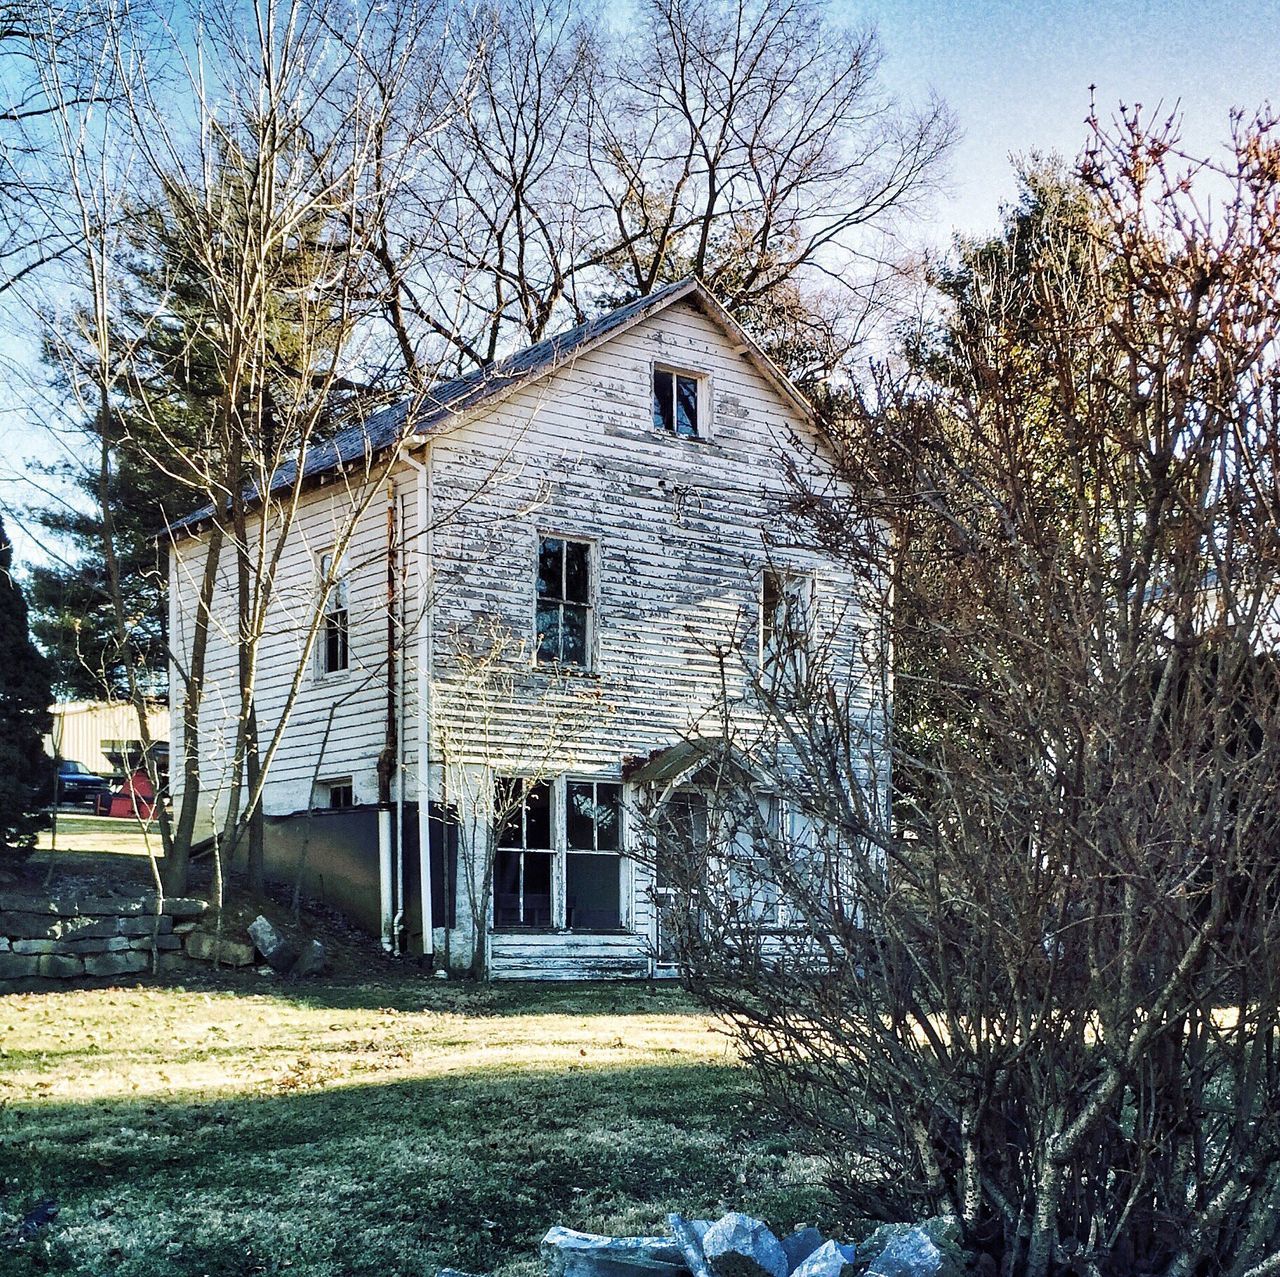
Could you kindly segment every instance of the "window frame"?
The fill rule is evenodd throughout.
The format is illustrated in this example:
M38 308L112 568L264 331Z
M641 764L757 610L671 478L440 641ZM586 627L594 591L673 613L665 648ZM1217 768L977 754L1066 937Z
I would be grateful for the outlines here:
M510 934L547 931L554 928L556 913L556 848L558 836L554 785L552 781L528 775L494 775L495 805L498 787L504 784L521 785L523 792L518 812L521 825L519 845L513 846L503 845L500 840L500 831L496 817L491 823L492 855L490 905L490 927L492 931ZM526 858L530 855L550 857L548 924L537 925L525 921L525 878ZM515 852L519 855L517 886L519 921L498 924L496 878L498 856L505 852ZM548 790L548 806L549 846L543 847L528 845L527 799L529 792L541 785Z
M777 686L789 672L798 682L806 677L817 618L818 594L816 573L811 570L765 563L761 567L756 589L757 617L757 670L762 681ZM777 638L776 618L787 598L788 584L799 585L801 592L802 624L797 635L798 641L789 651L771 650L770 638ZM778 604L771 612L767 609L767 584L771 578L779 583Z
M492 888L488 923L491 934L516 935L529 933L585 936L628 935L633 933L633 861L628 852L629 825L627 785L619 778L607 775L564 773L549 778L503 772L493 774L494 787L504 783L544 784L549 792L550 848L520 847L522 853L551 854L551 891L550 926L497 922L496 890ZM569 928L567 917L567 888L568 858L574 855L611 855L617 860L619 925L613 928ZM567 802L570 784L615 785L618 791L618 847L616 851L599 849L598 831L593 831L595 846L591 849L569 847ZM497 825L495 820L490 826L492 857L491 879L496 874L498 852L515 848L499 846Z
M534 535L533 552L533 582L531 663L535 669L589 675L597 672L598 601L599 597L599 542L596 538L549 529L537 528ZM561 650L563 646L563 607L568 606L585 607L584 663L579 664L561 659L541 660L538 624L539 605L545 600L538 587L543 542L556 539L562 543L561 560L561 594L557 600L545 595L547 602L555 602L560 608ZM569 544L585 546L587 553L587 601L581 604L565 598L566 549Z
M713 412L712 377L708 370L659 358L652 360L650 365L648 407L649 430L656 435L683 443L711 442L713 436L712 423ZM674 427L676 408L677 383L673 380L672 430L660 425L655 421L654 402L657 395L656 378L658 373L668 373L674 378L683 377L695 381L697 391L695 431L692 435L680 434Z
M563 795L563 871L561 875L563 887L559 904L559 913L562 929L573 934L596 935L616 934L627 931L627 902L625 860L626 801L623 781L596 776L580 777L567 774L561 778ZM570 858L576 856L607 856L615 858L618 881L618 923L616 927L604 928L575 928L570 926L568 918L568 875ZM599 807L598 790L601 785L617 790L617 847L601 849L599 843L599 822L592 819L593 846L589 848L571 846L569 840L569 795L571 786L591 785L592 789L593 807Z
M316 792L313 796L313 809L324 811L346 811L357 807L355 793L354 778L350 774L319 779L316 783ZM347 791L349 801L336 803L333 800L336 792ZM315 798L324 798L323 803L316 803Z
M337 572L332 571L336 550L332 547L318 552L316 557L317 573L317 591L323 593L326 579L332 574L333 578L332 586L324 597L315 646L315 676L320 681L340 680L349 676L351 668L351 637L349 583L349 568L344 555L336 561ZM329 664L329 644L330 626L339 616L342 620L338 631L342 663L331 668Z

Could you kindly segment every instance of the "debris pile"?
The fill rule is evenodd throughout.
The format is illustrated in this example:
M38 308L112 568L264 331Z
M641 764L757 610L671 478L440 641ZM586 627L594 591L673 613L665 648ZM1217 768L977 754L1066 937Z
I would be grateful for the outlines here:
M670 1236L613 1237L586 1233L559 1226L551 1228L542 1240L541 1251L548 1277L958 1277L966 1270L955 1221L943 1217L918 1224L883 1224L857 1245L826 1238L817 1228L805 1227L781 1239L762 1222L741 1212L731 1212L717 1220L687 1219L676 1213L668 1217ZM471 1277L451 1269L440 1269L436 1277Z

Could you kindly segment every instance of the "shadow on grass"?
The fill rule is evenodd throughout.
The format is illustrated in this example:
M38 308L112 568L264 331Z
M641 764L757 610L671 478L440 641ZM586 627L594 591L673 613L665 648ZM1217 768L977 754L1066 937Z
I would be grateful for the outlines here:
M206 1101L14 1105L0 1113L0 1152L11 1210L45 1196L58 1200L62 1215L41 1245L0 1255L0 1273L60 1272L127 1277L272 1274L336 1277L354 1274L431 1274L442 1264L484 1274L502 1266L531 1272L541 1235L553 1222L609 1233L659 1229L668 1210L708 1215L732 1204L786 1226L823 1215L827 1199L780 1129L756 1113L743 1074L731 1068L691 1065L483 1072L328 1089L289 1091Z

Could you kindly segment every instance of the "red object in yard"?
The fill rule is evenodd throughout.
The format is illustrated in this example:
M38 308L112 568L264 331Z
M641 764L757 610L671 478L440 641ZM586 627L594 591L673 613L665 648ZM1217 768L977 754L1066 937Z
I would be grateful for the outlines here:
M139 769L132 774L116 792L110 796L108 808L104 814L116 818L138 818L144 820L151 820L155 806L155 791L144 769Z

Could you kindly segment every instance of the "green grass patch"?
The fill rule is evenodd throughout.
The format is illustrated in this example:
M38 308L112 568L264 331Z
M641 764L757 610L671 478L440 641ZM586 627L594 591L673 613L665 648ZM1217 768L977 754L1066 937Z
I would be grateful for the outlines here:
M156 986L0 997L0 1180L8 1218L47 1196L62 1207L57 1223L35 1244L0 1253L0 1273L59 1272L137 1277L270 1274L432 1274L439 1265L519 1277L538 1271L537 1241L553 1222L611 1234L654 1231L672 1208L695 1215L742 1207L782 1227L818 1220L827 1204L815 1167L797 1154L757 1104L725 1038L675 990L612 986L459 988L420 980L307 986L305 990L194 990Z

